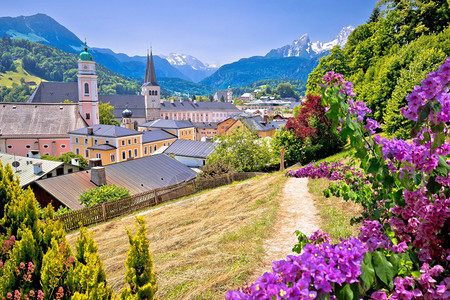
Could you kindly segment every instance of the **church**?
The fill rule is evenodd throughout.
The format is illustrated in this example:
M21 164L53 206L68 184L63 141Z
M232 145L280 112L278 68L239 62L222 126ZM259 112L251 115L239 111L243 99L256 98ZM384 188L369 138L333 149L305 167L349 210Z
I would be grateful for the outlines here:
M147 61L144 81L140 95L96 95L97 102L108 103L114 107L114 117L120 121L124 110L131 111L131 118L135 129L140 124L159 119L182 120L188 120L194 122L220 122L240 112L232 103L222 102L211 102L181 101L161 102L160 94L161 90L156 77L155 69L152 52L147 55ZM89 87L97 89L97 85L95 71L95 64L93 60L92 55L87 52L87 46L82 58L80 53L80 62L86 59L90 63L83 64L79 70L79 74L78 83L72 82L42 82L30 97L27 103L61 103L66 100L76 103L84 99L87 90L83 90L88 82ZM88 69L83 69L86 64Z

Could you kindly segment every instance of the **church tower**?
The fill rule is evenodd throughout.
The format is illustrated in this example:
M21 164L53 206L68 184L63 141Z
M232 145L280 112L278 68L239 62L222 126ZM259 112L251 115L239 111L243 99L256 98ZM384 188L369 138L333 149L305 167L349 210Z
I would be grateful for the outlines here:
M147 62L144 83L142 86L142 94L145 100L146 120L147 121L155 120L160 119L160 112L161 108L160 99L160 87L157 82L152 53L150 51L150 57L147 52Z
M78 87L79 109L80 114L90 127L91 126L99 124L99 113L98 100L97 81L97 77L95 69L95 63L92 54L89 53L86 42L85 43L85 48L83 52L79 55L78 64Z

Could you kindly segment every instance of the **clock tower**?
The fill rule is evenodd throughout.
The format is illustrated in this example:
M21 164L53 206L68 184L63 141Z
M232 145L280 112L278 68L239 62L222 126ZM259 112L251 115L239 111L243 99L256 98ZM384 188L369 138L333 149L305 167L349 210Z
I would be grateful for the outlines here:
M99 124L98 91L97 90L97 77L95 69L95 63L92 54L88 52L88 48L85 41L85 48L83 52L79 55L78 64L78 87L79 109L80 114L89 126L95 125Z
M146 116L146 121L148 121L160 119L161 104L160 95L160 87L157 82L154 64L153 59L152 52L150 52L150 57L147 52L147 62L144 83L142 86L142 95L144 96Z

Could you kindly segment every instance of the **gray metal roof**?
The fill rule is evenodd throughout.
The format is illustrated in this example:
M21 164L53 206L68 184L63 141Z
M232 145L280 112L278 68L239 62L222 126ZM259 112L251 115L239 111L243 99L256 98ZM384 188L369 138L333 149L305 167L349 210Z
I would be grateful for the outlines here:
M172 103L168 102L161 102L161 111L213 111L234 112L240 112L240 110L231 103L223 102L199 102L195 103L190 101L184 101L180 102L176 102Z
M204 128L217 129L218 127L218 122L192 122L196 128Z
M34 137L47 136L55 136L68 137L68 132L87 126L86 122L82 118L79 113L78 104L62 104L34 103L10 103L4 102L0 104L0 126L2 137L23 137L30 136Z
M190 180L196 177L196 173L184 165L164 154L157 154L151 156L105 166L107 183L127 188L132 195L151 190L168 186ZM83 207L78 201L79 195L85 191L97 187L90 180L90 171L82 171L74 173L37 181L38 185L65 205L72 209L79 209Z
M287 120L274 120L268 124L267 123L267 127L272 128L279 129L283 126L284 127L286 126Z
M88 135L88 128L92 128L93 132L92 136L111 137L121 137L126 136L143 134L144 133L117 126L112 125L108 125L98 124L99 125L94 125L90 127L87 127L76 130L70 132L68 133L73 134Z
M38 103L61 103L67 100L71 101L74 103L78 102L78 82L41 82L30 97L27 102Z
M118 148L113 145L107 144L103 144L99 145L95 145L90 147L88 147L88 149L97 150L101 150L106 151L116 149Z
M197 158L206 158L213 152L215 148L215 144L211 142L206 142L187 140L178 139L169 146L164 152L166 154L172 154L178 156L190 157Z
M172 139L177 138L177 136L168 132L164 130L151 130L144 132L144 133L142 137L142 142L143 144L147 143L152 142L163 140Z
M14 174L18 176L20 180L20 187L26 186L42 177L48 173L51 172L58 167L64 165L64 162L46 160L31 158L20 156L0 153L0 162L4 165L9 164L13 170ZM42 172L38 174L34 174L34 170L33 163L42 163ZM14 161L17 161L20 165L16 168L11 166Z
M122 118L122 112L127 108L133 112L133 118L145 118L146 116L144 96L140 95L99 95L99 101L105 103L109 102L114 108L114 118Z
M173 129L179 129L193 127L195 126L190 121L184 120L173 120L159 119L157 120L152 121L139 125L139 126L151 128Z

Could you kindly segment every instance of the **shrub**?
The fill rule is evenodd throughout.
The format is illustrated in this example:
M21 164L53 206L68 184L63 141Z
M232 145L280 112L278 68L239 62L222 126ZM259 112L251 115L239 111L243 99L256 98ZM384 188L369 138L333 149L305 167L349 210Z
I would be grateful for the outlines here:
M236 171L229 165L223 162L219 161L212 163L206 165L202 168L200 173L197 176L197 178L210 178L223 175L228 173L232 173Z
M82 193L79 197L79 202L86 205L88 207L95 206L95 205L120 199L130 196L130 193L128 189L121 187L119 187L113 184L108 184L106 185L100 186L86 191Z

